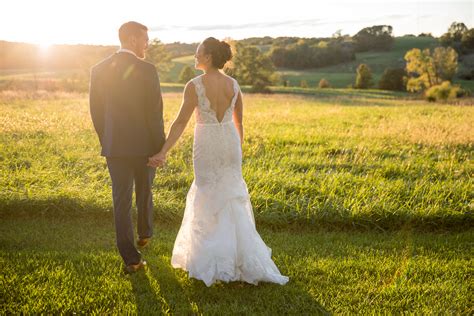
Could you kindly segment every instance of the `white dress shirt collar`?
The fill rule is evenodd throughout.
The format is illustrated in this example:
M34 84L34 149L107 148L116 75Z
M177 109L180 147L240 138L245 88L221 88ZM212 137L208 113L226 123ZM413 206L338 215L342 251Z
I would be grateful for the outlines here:
M135 56L136 57L138 56L132 51L128 49L122 48L121 48L116 52L119 53L123 53L121 52L129 53Z

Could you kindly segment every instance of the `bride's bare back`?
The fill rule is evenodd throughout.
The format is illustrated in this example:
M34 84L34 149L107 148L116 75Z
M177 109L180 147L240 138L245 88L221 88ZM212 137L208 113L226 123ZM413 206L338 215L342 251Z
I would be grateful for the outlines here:
M235 94L233 84L233 80L228 76L224 74L218 73L216 74L204 74L202 77L202 81L205 90L206 96L209 101L211 109L216 113L216 118L220 123L223 119L226 111L230 106Z

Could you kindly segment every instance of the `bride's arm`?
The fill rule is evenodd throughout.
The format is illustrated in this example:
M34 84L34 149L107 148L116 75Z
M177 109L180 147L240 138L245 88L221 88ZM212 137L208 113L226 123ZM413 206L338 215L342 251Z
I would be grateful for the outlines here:
M184 90L183 99L180 110L177 116L173 122L171 126L165 143L159 153L149 159L154 163L155 168L161 160L162 164L163 163L169 150L173 147L178 140L182 134L193 112L195 107L198 102L197 96L193 82L188 82Z
M242 95L240 91L239 90L239 94L237 98L236 103L234 108L233 117L234 124L239 134L241 142L242 145L243 141L243 123L242 125L243 119L243 108Z

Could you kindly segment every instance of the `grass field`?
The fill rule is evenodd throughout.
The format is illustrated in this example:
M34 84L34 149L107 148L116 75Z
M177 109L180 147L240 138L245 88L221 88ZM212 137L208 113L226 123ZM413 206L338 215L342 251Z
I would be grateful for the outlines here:
M185 273L170 266L170 258L177 227L157 224L154 242L142 253L150 265L146 272L128 276L122 275L120 259L115 248L111 214L99 217L76 217L71 215L58 218L26 217L4 220L0 226L1 300L0 313L5 314L35 314L46 311L53 314L63 313L98 314L193 314L218 315L241 314L277 315L288 314L308 315L329 314L398 314L405 312L420 314L472 314L472 233L417 233L406 231L387 233L372 232L294 231L275 231L260 229L261 235L273 251L275 261L282 272L290 277L288 285L261 284L257 287L243 283L217 284L208 289L202 282L187 278Z
M474 107L434 104L406 98L401 94L373 90L363 91L328 89L317 95L245 95L244 177L249 188L259 231L273 251L275 262L291 282L285 286L266 284L256 287L240 283L218 284L208 288L169 266L170 254L184 208L185 196L192 180L192 126L188 128L166 167L157 174L154 187L156 236L150 248L143 252L150 266L146 272L131 276L122 276L120 259L115 249L112 221L110 180L90 121L86 93L0 91L0 211L1 313L123 313L221 314L242 313L276 314L379 313L472 313L473 229L473 185ZM178 108L182 96L177 93L165 93L165 121L169 125Z

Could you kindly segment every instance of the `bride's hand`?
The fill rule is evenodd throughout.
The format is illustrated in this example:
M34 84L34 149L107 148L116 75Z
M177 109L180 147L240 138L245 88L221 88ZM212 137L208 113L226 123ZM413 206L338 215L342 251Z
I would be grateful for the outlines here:
M165 165L166 161L166 153L164 153L160 151L160 152L151 157L149 157L147 165L148 166L156 168L157 167L162 167Z

